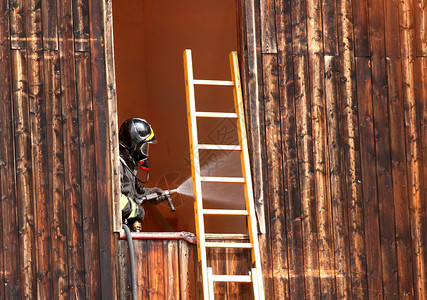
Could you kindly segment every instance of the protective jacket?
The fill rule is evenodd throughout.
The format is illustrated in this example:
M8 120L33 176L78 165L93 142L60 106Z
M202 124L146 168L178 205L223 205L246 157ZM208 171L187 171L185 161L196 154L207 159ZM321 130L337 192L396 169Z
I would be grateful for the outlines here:
M142 202L142 198L145 194L145 188L141 186L136 175L137 175L137 165L134 161L132 157L123 149L125 148L120 147L120 168L121 190L121 205L122 215L123 219L127 219L136 218L142 220L145 214L144 209L140 205Z

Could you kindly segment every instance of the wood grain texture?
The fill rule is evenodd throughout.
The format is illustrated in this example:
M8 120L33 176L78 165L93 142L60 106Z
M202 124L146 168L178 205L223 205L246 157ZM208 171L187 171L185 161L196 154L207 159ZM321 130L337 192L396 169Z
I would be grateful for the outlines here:
M285 215L281 213L285 208L283 198L282 144L280 134L280 125L281 121L279 105L279 96L277 59L277 55L263 54L264 103L265 111L266 141L266 145L270 150L267 156L268 194L270 201L270 232L272 268L272 273L275 297L284 298L289 297L288 260L287 253L286 222Z
M9 11L10 25L10 33L11 49L17 50L20 49L26 49L26 13L25 0L9 0L9 7L10 13Z
M14 125L13 116L12 79L11 73L12 63L11 58L10 43L8 39L0 39L0 172L1 226L1 234L2 241L0 255L1 268L0 277L1 282L0 287L0 296L4 299L16 299L21 297L19 251L20 251L19 240L19 226L17 216L17 204L15 163L14 150ZM0 11L5 13L0 14L0 36L7 36L9 33L9 12L8 1L0 1ZM4 283L9 283L8 289L5 287Z
M37 298L35 276L36 272L35 241L34 199L33 190L32 164L31 151L31 133L29 116L28 81L27 56L26 50L12 50L11 55L12 67L14 71L12 73L12 94L14 117L15 161L17 210L19 234L19 251L20 288L23 297L33 298Z
M260 1L260 16L261 38L261 53L277 53L276 31L275 24L275 0L266 0L264 1Z
M286 221L288 261L289 271L289 297L297 299L304 298L304 265L300 263L303 259L302 231L301 216L301 206L298 176L298 154L296 134L296 123L294 93L292 46L291 13L291 1L276 1L276 23L278 46L278 78L280 102L280 112L282 132L282 152L285 207Z
M387 72L388 84L390 129L391 151L393 182L393 187L395 214L396 234L396 245L398 270L399 292L399 297L413 297L414 285L412 269L413 269L413 256L411 244L410 215L409 216L408 190L407 181L401 178L408 178L406 164L406 154L405 143L401 143L406 139L405 134L404 115L403 111L404 107L402 91L402 82L401 59L397 58L391 58L387 60Z
M328 131L329 178L331 188L330 192L331 198L332 222L334 246L336 293L338 299L345 299L350 297L351 291L350 264L348 221L348 215L346 201L345 172L344 163L344 142L342 138L343 134L342 124L340 91L339 87L341 78L339 71L339 58L332 56L325 56L325 89L326 111Z
M96 171L97 191L98 219L100 259L100 272L102 297L108 299L117 297L116 273L110 271L115 269L116 260L116 248L117 238L114 233L113 220L113 206L112 183L113 182L111 161L110 132L107 91L106 70L104 55L105 55L103 26L98 26L95 24L104 24L104 20L105 2L90 0L89 2L90 34L91 38L90 43L92 72L91 76L92 82L92 92L94 112L94 131L96 166L95 171Z
M356 59L357 89L359 127L361 151L361 163L364 213L366 248L367 254L368 292L369 298L375 299L380 298L383 292L382 281L382 268L380 235L379 212L378 188L376 178L376 165L374 127L374 118L372 93L371 65L369 58L361 57Z
M311 121L310 84L308 70L308 61L307 56L294 56L293 62L294 68L295 94L296 128L298 155L299 181L299 185L301 199L302 223L305 281L305 297L314 299L320 297L320 284L318 258L317 221L314 176L313 146L312 127Z
M95 153L95 146L93 142L94 138L94 127L91 79L90 53L86 52L82 53L76 53L75 57L76 73L77 95L78 109L80 161L81 161L80 171L82 199L86 199L82 204L82 208L83 230L85 278L86 297L93 298L100 298L100 288L98 278L100 277L99 248L98 243L99 235L97 225L98 208L96 204L96 194Z
M89 5L88 0L74 0L73 3L73 20L75 51L81 52L90 50L90 40L89 17Z
M60 64L59 51L45 51L44 56L44 70L46 109L46 123L48 151L48 157L47 166L49 170L49 196L51 204L51 242L52 276L56 281L53 287L53 299L57 299L61 297L68 298L68 266L67 243L67 228L65 204L63 200L64 196L64 152L61 93Z
M348 220L349 232L352 292L354 298L362 298L367 293L366 272L366 255L364 239L364 229L363 210L360 165L359 138L357 112L357 105L355 91L356 86L355 75L353 45L353 36L352 11L350 1L343 0L338 2L338 9L339 13L338 24L340 59L340 68L341 78L340 82L341 112L341 120L343 127L344 165L346 177L346 182L348 213Z
M397 269L394 219L393 198L393 188L391 168L388 107L387 90L387 76L385 57L386 54L384 40L385 31L384 18L384 1L374 1L368 0L370 11L369 20L370 42L371 53L372 87L373 110L375 137L376 161L376 172L379 206L379 214L381 246L383 296L392 296L398 294L397 274L393 270Z

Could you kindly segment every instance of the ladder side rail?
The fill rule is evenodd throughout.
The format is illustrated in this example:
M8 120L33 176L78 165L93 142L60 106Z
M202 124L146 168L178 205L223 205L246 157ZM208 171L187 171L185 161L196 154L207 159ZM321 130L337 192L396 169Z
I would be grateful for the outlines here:
M252 182L250 168L250 164L247 138L245 124L245 118L244 114L243 101L238 60L236 51L232 51L229 56L232 79L235 83L233 90L235 110L238 115L237 126L239 141L241 148L241 161L243 177L245 178L244 188L246 205L249 214L247 218L248 222L249 234L250 241L253 246L252 251L252 261L257 271L257 282L260 299L265 299L263 284L261 262L258 238L254 203Z
M187 111L189 138L191 161L191 168L193 184L193 188L195 199L194 206L196 222L196 230L198 245L198 259L201 267L204 299L209 299L208 278L207 259L206 254L205 235L203 211L202 190L200 176L200 164L198 146L197 124L195 103L194 82L191 49L186 49L183 54L184 58L185 82L186 91Z

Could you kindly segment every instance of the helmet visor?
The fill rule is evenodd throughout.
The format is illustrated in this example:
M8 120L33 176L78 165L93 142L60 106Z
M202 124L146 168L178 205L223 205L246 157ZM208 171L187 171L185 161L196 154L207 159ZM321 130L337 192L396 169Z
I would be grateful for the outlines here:
M139 152L143 154L143 155L148 157L149 149L149 143L142 143L139 148Z

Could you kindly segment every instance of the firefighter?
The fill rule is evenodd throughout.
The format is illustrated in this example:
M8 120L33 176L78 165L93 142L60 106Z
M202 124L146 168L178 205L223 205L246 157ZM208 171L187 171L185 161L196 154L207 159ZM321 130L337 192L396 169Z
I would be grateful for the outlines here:
M133 231L141 231L141 222L144 218L145 212L141 205L144 201L144 196L148 195L157 194L157 197L147 200L154 204L158 204L168 198L164 195L164 191L157 187L151 188L144 187L139 183L146 183L148 180L148 167L149 169L148 155L149 145L156 142L155 134L151 126L146 120L139 118L132 118L127 120L121 125L119 133L120 149L120 164L121 196L120 203L123 221L129 224ZM147 172L146 181L142 181L137 177L138 165Z

